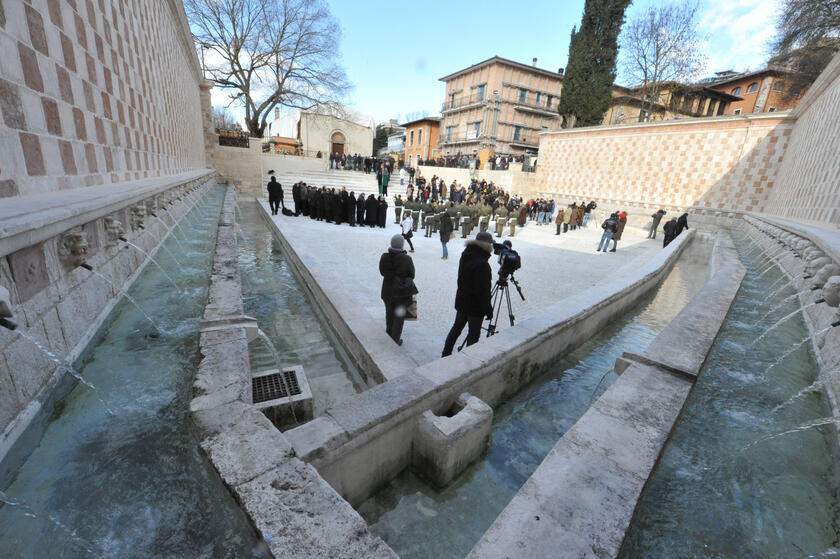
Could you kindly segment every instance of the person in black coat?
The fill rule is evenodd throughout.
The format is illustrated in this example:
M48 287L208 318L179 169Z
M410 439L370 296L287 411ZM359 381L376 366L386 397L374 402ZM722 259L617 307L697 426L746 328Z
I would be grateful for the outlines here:
M455 303L456 315L455 321L446 339L442 354L442 358L451 355L455 344L464 327L469 324L466 346L476 343L480 337L481 327L484 317L491 318L493 310L490 296L492 275L488 261L493 251L492 235L487 232L479 232L475 239L468 241L460 259Z
M347 221L351 227L355 227L356 219L356 200L355 196L354 191L351 191L349 195L347 200L347 204L346 217Z
M373 194L370 194L367 199L365 203L365 224L372 228L376 226L378 217L378 203Z
M684 212L677 220L676 232L675 236L679 236L683 230L689 229L687 222L687 218L688 214Z
M384 197L380 196L378 201L377 224L380 228L385 228L386 226L388 204Z
M325 216L325 197L326 193L323 188L317 192L316 190L315 199L316 219L319 221L323 221Z
M663 247L667 247L670 242L677 236L677 231L678 223L676 218L672 218L671 220L666 223L663 227L664 236Z
M339 194L339 214L337 219L337 223L341 223L347 221L348 211L348 194L345 188L343 186Z
M386 333L399 345L403 344L401 337L405 318L406 308L411 302L412 296L418 292L413 282L415 271L412 259L404 249L404 239L400 234L392 236L389 250L381 256L379 264L380 273L383 277L381 292L381 297L385 305L386 315Z
M294 209L295 215L298 216L300 215L302 210L301 205L301 183L297 183L293 186L292 190Z
M366 200L363 194L364 193L360 193L357 199L356 206L356 221L359 226L365 226L365 214Z
M267 185L269 203L272 215L277 215L283 200L283 194L282 185L276 181L276 177L272 174Z

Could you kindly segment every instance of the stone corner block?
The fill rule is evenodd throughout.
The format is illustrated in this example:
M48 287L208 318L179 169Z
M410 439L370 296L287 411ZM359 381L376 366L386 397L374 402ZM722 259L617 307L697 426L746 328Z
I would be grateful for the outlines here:
M480 399L467 393L462 393L447 414L438 416L427 410L419 419L412 447L412 469L421 477L437 487L444 487L462 472L484 452L489 442L492 425L493 409Z

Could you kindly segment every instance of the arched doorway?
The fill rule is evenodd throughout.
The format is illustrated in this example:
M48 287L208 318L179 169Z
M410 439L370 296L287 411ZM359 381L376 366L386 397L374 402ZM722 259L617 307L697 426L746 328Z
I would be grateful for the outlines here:
M345 153L345 146L346 140L344 135L340 132L334 132L331 136L330 143L331 141L331 151L333 154L342 155Z

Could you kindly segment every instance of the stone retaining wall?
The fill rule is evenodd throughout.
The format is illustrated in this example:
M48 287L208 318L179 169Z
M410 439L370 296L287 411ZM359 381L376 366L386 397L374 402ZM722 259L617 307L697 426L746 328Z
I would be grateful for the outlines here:
M467 557L550 557L562 550L562 557L579 558L596 556L605 559L617 556L643 490L734 300L746 271L728 234L719 234L714 256L716 272L702 289L653 341L641 355L623 354L629 365L617 380L564 435L474 547Z
M205 171L175 178L155 179L138 184L131 190L115 187L97 187L58 194L48 200L10 199L0 209L0 248L11 252L0 252L0 284L9 290L14 321L49 350L68 362L73 362L81 353L121 296L105 281L79 266L71 250L81 250L83 240L87 246L86 262L122 289L127 290L148 262L142 254L117 239L122 236L152 255L175 223L196 204L214 181L213 172ZM59 395L52 393L64 376L53 361L16 333L0 328L0 453L2 459L48 401L53 401ZM155 211L160 220L146 213Z
M592 288L550 306L541 313L451 356L406 371L404 375L391 379L328 410L323 416L285 433L299 457L315 466L324 478L349 502L358 504L410 465L412 441L418 418L428 409L439 415L449 408L460 394L468 392L494 406L514 394L561 355L588 339L616 316L620 315L658 284L668 273L682 250L694 234L692 230L678 238L659 254L627 276Z
M235 197L233 188L229 186L220 216L216 248L209 292L202 323L204 327L200 335L201 359L194 384L194 396L190 408L201 447L228 488L245 511L275 557L340 557L397 558L392 550L379 538L370 533L364 520L323 480L314 467L298 459L289 442L260 411L251 404L251 374L248 353L249 325L244 327L242 296L234 215Z

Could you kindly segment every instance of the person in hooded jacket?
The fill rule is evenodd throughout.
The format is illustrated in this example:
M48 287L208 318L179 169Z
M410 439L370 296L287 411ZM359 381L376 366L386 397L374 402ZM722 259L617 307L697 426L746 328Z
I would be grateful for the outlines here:
M380 273L383 278L381 290L381 298L385 304L386 318L386 333L399 345L404 344L401 335L403 329L407 306L411 303L412 296L418 292L413 282L415 271L412 259L404 249L404 238L398 234L391 237L390 246L387 252L381 255L379 266Z
M672 218L671 220L666 223L663 227L664 239L663 244L663 248L668 246L673 239L677 236L677 232L678 222L676 218Z
M490 296L491 290L492 272L488 261L493 251L492 235L487 232L479 232L474 240L469 240L460 258L455 303L456 317L453 325L445 341L442 358L452 354L457 339L468 324L467 346L474 344L479 339L484 318L492 318L493 309Z
M378 203L376 199L373 194L370 194L367 199L365 203L365 224L372 228L376 226L378 217Z
M606 253L609 247L610 240L617 230L618 226L618 218L616 213L612 213L609 218L602 223L602 228L604 231L596 252L600 252L603 246L603 252Z
M448 212L443 212L440 218L439 232L442 245L442 249L443 253L442 257L443 261L448 259L448 254L447 243L449 242L452 231L452 219Z
M356 223L360 226L365 226L365 216L366 200L363 193L360 193L356 201Z
M677 224L676 229L675 236L679 236L683 230L689 229L687 222L688 213L683 213L677 220Z

